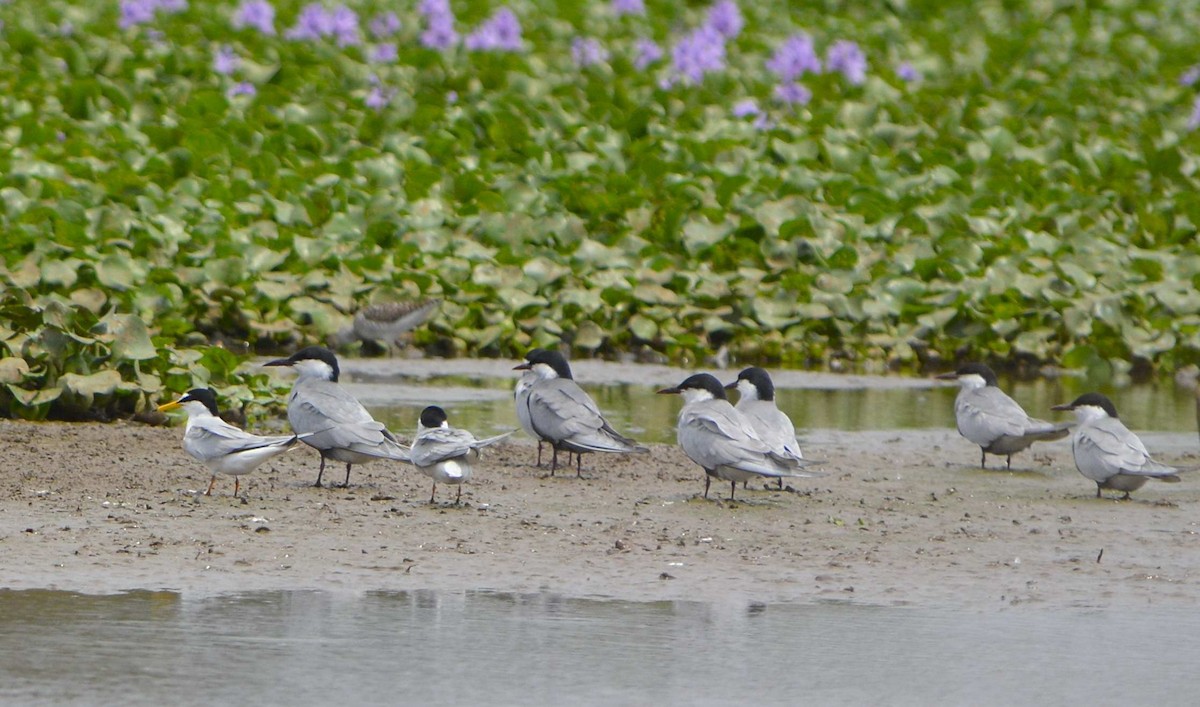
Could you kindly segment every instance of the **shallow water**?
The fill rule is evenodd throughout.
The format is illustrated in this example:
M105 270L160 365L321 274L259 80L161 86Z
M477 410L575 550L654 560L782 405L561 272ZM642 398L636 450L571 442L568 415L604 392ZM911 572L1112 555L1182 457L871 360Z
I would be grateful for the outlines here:
M1183 704L1192 702L1200 681L1192 667L1200 656L1199 618L1191 613L1147 608L1131 611L1055 610L1021 607L991 613L839 604L791 605L673 602L641 603L485 592L441 593L423 591L390 593L267 592L201 597L169 592L136 592L101 597L46 590L0 591L0 702L7 704L484 704L496 705L717 704Z
M782 388L777 391L777 404L793 419L802 440L806 429L872 430L955 427L953 407L958 385L939 385L923 388L870 385L858 388ZM417 381L395 378L364 378L349 385L379 419L397 432L411 434L422 407L436 403L447 409L452 425L469 429L481 436L519 427L512 398L514 379L452 376ZM673 443L675 439L675 417L681 404L678 396L656 395L654 386L624 384L593 384L583 381L583 385L618 430L645 442ZM1099 389L1112 399L1125 423L1137 431L1197 431L1196 400L1192 392L1166 382ZM1018 401L1032 416L1048 420L1071 420L1070 414L1051 411L1051 407L1095 389L1076 379L1066 378L1055 380L1001 381L1001 387Z

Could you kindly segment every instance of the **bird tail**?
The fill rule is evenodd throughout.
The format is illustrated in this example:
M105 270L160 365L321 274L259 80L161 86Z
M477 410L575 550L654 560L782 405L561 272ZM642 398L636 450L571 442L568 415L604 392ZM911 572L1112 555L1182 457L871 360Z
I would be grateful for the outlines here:
M1044 441L1056 440L1067 436L1076 423L1072 421L1060 422L1056 423L1040 420L1032 420L1036 424L1030 427L1023 437L1033 440Z
M514 434L516 430L512 430L508 432L476 441L471 444L472 449L481 449L485 447L490 446L504 440Z

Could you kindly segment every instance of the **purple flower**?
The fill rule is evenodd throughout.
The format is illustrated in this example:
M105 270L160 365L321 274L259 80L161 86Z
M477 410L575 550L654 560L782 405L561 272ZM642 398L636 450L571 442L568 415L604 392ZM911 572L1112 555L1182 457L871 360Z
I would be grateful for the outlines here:
M915 82L921 80L921 75L910 62L906 61L900 63L896 69L897 76L902 80L908 82Z
M1189 68L1180 76L1179 83L1184 86L1192 86L1198 81L1200 81L1200 63Z
M852 85L859 85L864 84L868 65L866 58L857 43L849 40L839 40L827 49L826 62L829 71L839 71Z
M464 43L467 49L475 51L520 51L522 47L521 30L519 22L515 14L511 9L505 7L498 10L465 38Z
M758 116L761 112L755 99L744 99L734 104L731 110L732 115L737 118L743 118L751 116Z
M615 16L632 15L644 16L646 12L644 0L611 0L611 8Z
M213 71L222 75L229 75L235 72L239 67L241 63L241 59L229 45L223 45L214 53L213 64Z
M256 95L257 90L254 84L244 81L233 84L227 89L226 94L227 98L231 98L242 95L251 96Z
M369 24L369 31L373 38L380 39L390 37L399 32L402 26L400 20L394 12L388 12L379 14L372 18Z
M120 14L119 27L123 29L137 25L151 22L157 9L157 2L153 0L121 0L119 7Z
M275 15L275 7L267 0L243 0L236 13L233 20L233 26L237 29L248 27L255 29L264 35L273 36L277 33L274 25Z
M447 92L446 96L446 100L448 104L453 104L457 103L458 99L458 95L457 91L452 90Z
M775 74L781 81L788 82L794 81L806 72L820 73L821 69L821 63L815 51L811 38L803 33L798 33L785 40L775 51L771 59L766 62L766 68Z
M812 97L811 91L801 84L794 82L789 83L782 83L777 86L774 91L774 95L777 100L783 103L793 105L805 105L809 103Z
M672 49L672 63L674 72L694 84L699 84L707 73L722 70L725 66L726 50L723 36L707 24L682 37Z
M610 58L610 54L597 39L593 38L576 37L572 39L571 50L572 59L578 67L583 68L607 62Z
M330 18L332 30L331 34L336 38L336 42L339 47L355 46L360 43L359 26L359 18L355 11L345 6L338 6L333 12Z
M418 6L418 10L425 18L426 28L419 38L422 45L428 48L445 50L453 46L458 42L459 36L454 27L455 18L449 6L448 0L421 0Z
M371 75L370 80L372 87L364 99L364 103L367 107L377 111L381 110L389 104L391 97L391 92L386 90L377 76Z
M663 51L659 45L650 39L642 38L635 42L635 47L636 55L634 59L634 67L639 70L644 70L652 64L657 62L663 58Z
M288 39L303 40L316 40L329 35L333 33L333 16L320 3L314 2L303 7L296 19L296 24L284 34Z
M735 37L739 34L745 24L737 3L733 0L719 0L709 8L705 24L727 39Z
M396 61L398 57L398 49L396 43L382 43L375 46L371 52L370 57L370 61L377 63L392 63Z
M1193 104L1192 111L1187 122L1187 128L1190 130L1194 130L1200 127L1200 96L1197 96Z
M119 25L122 29L151 22L158 11L167 14L182 12L188 8L188 0L121 0L119 7L120 14Z

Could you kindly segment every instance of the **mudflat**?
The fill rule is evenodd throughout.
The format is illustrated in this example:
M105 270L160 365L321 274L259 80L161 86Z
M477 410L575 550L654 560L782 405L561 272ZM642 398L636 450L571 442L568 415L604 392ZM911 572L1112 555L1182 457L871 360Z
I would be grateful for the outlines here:
M431 481L408 465L383 461L355 467L349 488L315 488L318 454L302 445L243 478L241 498L232 497L233 479L223 477L210 497L202 496L209 474L180 449L181 429L132 423L82 424L0 421L0 583L11 589L52 588L89 592L164 589L208 594L266 589L547 591L575 596L644 600L848 601L888 605L949 606L989 611L1021 604L1098 607L1196 604L1200 595L1200 475L1171 485L1152 482L1127 501L1095 498L1095 487L1074 470L1068 440L1045 444L1015 456L1011 473L994 457L987 472L978 468L978 450L950 429L857 432L809 430L807 455L824 460L824 478L792 480L782 491L760 482L728 502L729 484L715 482L705 501L703 472L674 445L653 445L649 455L585 455L582 479L571 469L536 468L534 442L518 437L489 450L455 507L453 487L438 487L438 503L429 503ZM1151 433L1142 437L1157 459L1182 466L1197 466L1195 434ZM333 466L325 479L341 482L345 468Z

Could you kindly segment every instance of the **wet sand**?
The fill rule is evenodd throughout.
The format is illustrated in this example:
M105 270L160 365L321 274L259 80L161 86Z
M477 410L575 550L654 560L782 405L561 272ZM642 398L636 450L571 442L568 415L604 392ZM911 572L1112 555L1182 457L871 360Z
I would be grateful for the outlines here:
M1188 476L1179 484L1150 483L1129 501L1094 498L1095 486L1074 471L1068 441L1053 442L1015 456L1013 472L978 469L978 450L949 429L875 432L807 431L808 455L827 460L825 478L793 480L788 491L738 488L736 502L728 502L729 484L714 485L708 501L701 499L703 473L674 446L656 444L648 456L585 456L583 480L569 471L552 478L534 466L535 444L519 437L494 449L465 488L462 507L452 506L453 487L438 488L439 504L430 505L428 479L403 463L379 462L354 468L350 489L312 487L319 461L315 452L302 446L244 478L241 498L232 498L233 481L222 476L211 498L201 495L210 477L179 447L182 430L125 423L102 425L0 421L4 466L0 476L0 578L4 587L110 592L132 589L165 589L204 594L263 589L547 591L567 595L642 600L850 601L870 604L962 607L987 611L1018 605L1107 607L1196 604L1200 596L1200 477ZM1150 450L1167 463L1198 466L1194 434L1143 434ZM325 477L340 482L344 468L333 467Z

